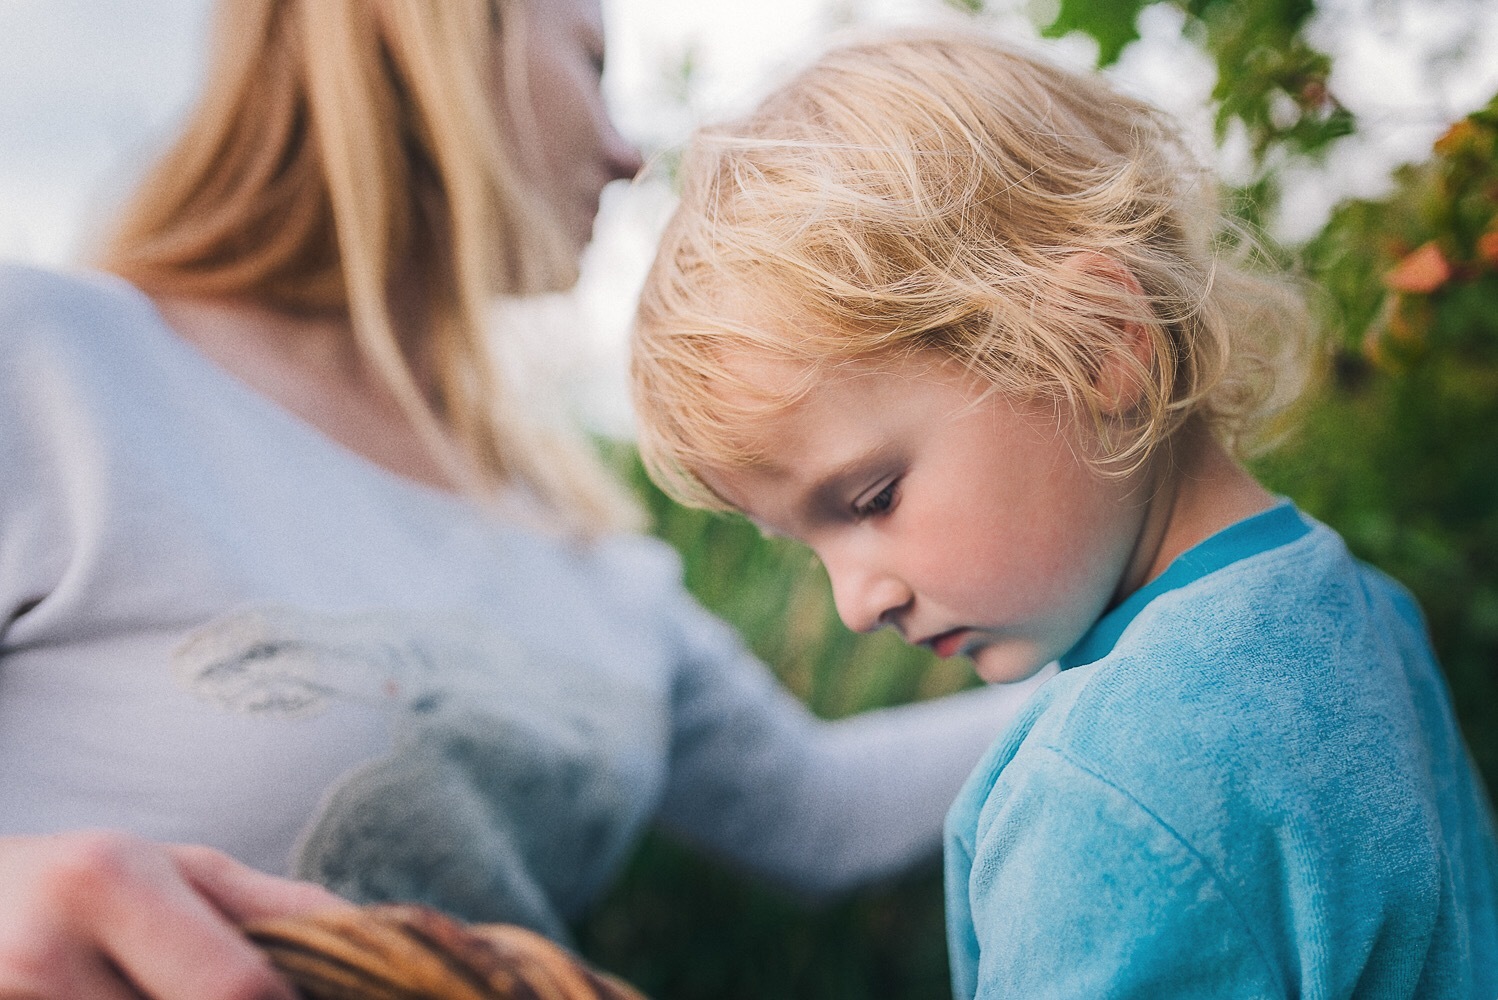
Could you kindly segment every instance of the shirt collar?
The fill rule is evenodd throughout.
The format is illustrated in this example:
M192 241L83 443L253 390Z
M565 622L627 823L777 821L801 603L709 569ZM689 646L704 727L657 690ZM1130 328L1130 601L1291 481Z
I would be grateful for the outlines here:
M1131 594L1121 603L1103 615L1059 661L1062 670L1095 662L1110 652L1127 627L1143 608L1160 595L1182 587L1235 562L1297 540L1311 531L1311 524L1287 499L1270 508L1230 525L1177 556L1163 573Z

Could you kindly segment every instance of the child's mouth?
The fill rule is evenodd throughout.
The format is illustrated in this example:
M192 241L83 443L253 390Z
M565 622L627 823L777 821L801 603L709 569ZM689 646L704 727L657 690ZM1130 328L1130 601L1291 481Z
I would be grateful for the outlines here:
M931 637L920 643L930 648L938 657L949 658L963 652L966 639L971 631L966 628L955 628Z

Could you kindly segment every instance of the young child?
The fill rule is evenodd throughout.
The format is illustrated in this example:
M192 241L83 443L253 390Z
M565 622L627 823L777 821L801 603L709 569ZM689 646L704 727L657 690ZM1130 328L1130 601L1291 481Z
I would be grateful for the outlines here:
M841 618L857 631L887 626L943 656L968 655L985 681L1015 682L1058 660L1061 667L976 770L947 817L948 938L957 997L1493 997L1498 994L1498 892L1492 810L1466 753L1416 605L1400 586L1351 557L1336 534L1265 491L1232 457L1274 421L1303 381L1306 316L1288 284L1252 273L1224 250L1212 185L1163 116L1105 84L972 34L908 33L833 50L739 123L699 133L683 164L683 197L642 296L633 361L642 450L657 479L684 501L741 511L765 529L806 542L827 566Z

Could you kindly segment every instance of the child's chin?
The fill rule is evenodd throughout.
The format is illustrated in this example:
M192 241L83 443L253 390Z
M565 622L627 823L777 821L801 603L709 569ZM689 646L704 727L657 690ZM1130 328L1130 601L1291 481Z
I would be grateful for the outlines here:
M970 654L977 674L984 681L991 684L1005 684L1018 683L1029 679L1043 670L1050 663L1050 658L1027 649L1004 645L985 646Z

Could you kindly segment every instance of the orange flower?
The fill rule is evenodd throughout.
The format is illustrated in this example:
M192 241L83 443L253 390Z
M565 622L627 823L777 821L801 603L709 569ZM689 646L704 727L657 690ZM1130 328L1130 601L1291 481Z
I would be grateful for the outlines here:
M1492 228L1479 237L1475 246L1475 256L1482 263L1490 267L1498 268L1498 228Z
M1469 119L1463 119L1451 125L1433 144L1434 153L1444 156L1450 156L1462 149L1477 134L1477 126Z
M1437 244L1433 241L1425 244L1406 256L1384 275L1384 284L1394 291L1417 294L1428 294L1437 290L1452 278L1452 269Z

